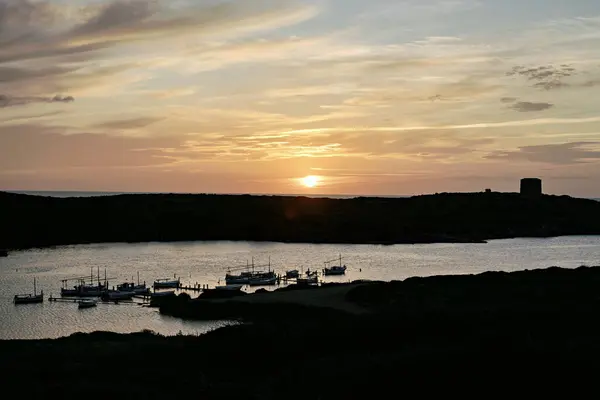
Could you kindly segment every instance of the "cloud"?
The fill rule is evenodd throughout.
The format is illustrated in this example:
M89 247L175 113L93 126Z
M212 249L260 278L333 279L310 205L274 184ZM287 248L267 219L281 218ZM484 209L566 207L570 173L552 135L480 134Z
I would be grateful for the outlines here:
M502 151L491 153L485 157L491 159L507 161L526 161L553 164L561 165L568 164L574 164L600 160L600 150L593 150L588 147L594 147L598 148L599 142L570 142L569 143L527 146L520 147L515 151Z
M504 97L499 100L503 103L512 103L518 100L517 98L513 97Z
M111 130L124 130L142 128L152 124L163 119L159 117L138 117L132 118L119 120L109 121L93 125L94 128L106 129Z
M14 92L18 89L29 96L47 96L52 92L68 91L78 95L87 94L83 88L113 85L116 89L125 86L122 79L97 82L108 74L113 76L138 67L147 67L153 57L139 53L126 62L118 61L128 57L126 53L111 50L129 45L154 42L169 54L173 53L172 47L167 46L167 41L185 35L201 35L204 40L221 35L241 35L298 23L313 17L318 12L316 7L290 1L258 0L251 3L239 0L209 4L174 4L165 0L121 0L97 2L83 6L70 6L52 1L0 0L0 92ZM96 66L92 65L93 60L102 61Z
M75 100L73 96L68 96L56 95L53 97L38 97L16 96L6 95L0 94L0 108L22 106L33 103L69 103Z
M528 102L518 102L509 107L515 111L524 112L534 112L543 111L552 108L553 104L549 103L545 103L541 102L542 103Z

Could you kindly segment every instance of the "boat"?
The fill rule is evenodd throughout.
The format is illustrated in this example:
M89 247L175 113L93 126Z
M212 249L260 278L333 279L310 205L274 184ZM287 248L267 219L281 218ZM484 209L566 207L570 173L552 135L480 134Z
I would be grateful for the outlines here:
M246 270L237 275L232 274L230 269L226 274L225 279L226 285L233 285L238 284L254 286L272 285L277 283L278 278L274 271L271 271L270 256L269 259L269 263L261 267L268 267L268 271L255 271L254 259L252 259L252 263L245 266ZM259 268L262 266L256 266ZM247 270L251 268L251 271Z
M81 284L73 286L73 289L67 288L61 288L61 297L100 297L103 293L107 291L107 287L103 284L93 285L81 283Z
M325 262L325 267L323 270L323 274L327 276L336 275L344 275L347 268L346 265L342 265L341 259L342 261L341 254L338 259L331 260ZM337 266L328 266L331 262L335 261L339 261L339 265Z
M225 276L225 281L227 285L234 284L249 284L250 279L255 275L251 272L241 272L241 273L237 275L231 274L228 272Z
M180 278L174 279L165 278L161 279L158 279L154 281L153 285L154 289L174 288L177 289L180 287Z
M137 284L126 282L121 284L120 284L116 286L117 291L124 292L129 292L134 294L135 295L146 295L150 294L150 288L146 287L146 284Z
M225 291L238 291L242 289L244 285L245 284L229 284L227 285L216 286L215 288L216 290Z
M43 290L38 296L37 291L36 284L36 280L34 277L34 293L32 294L18 294L14 296L14 301L13 299L14 304L25 304L42 303L44 298L43 294Z
M299 271L295 269L293 270L286 271L286 278L298 278L299 276Z
M100 279L99 266L98 269L98 273L97 278L94 279L93 268L92 266L90 277L80 277L64 279L62 281L62 286L60 292L62 297L99 297L108 290L108 279L106 276L106 268L105 273L104 283L101 283ZM79 283L71 287L68 287L70 281L76 281Z
M121 284L117 285L117 290L123 292L132 292L136 295L150 295L150 288L147 287L145 281L140 284L139 273L138 271L137 278L137 284L133 283L125 282ZM133 282L133 277L132 280Z
M275 285L278 279L274 271L264 272L258 273L252 277L249 281L249 286L262 286Z
M8 251L4 249L0 249L0 257L7 257L8 255Z
M78 302L78 307L79 309L96 307L97 305L97 301L94 299L83 299Z
M250 279L255 275L254 268L254 261L252 258L252 264L247 263L245 266L233 268L236 269L246 269L238 274L231 274L232 268L228 269L226 273L225 278L226 285L237 284L249 284ZM252 268L252 271L249 269Z

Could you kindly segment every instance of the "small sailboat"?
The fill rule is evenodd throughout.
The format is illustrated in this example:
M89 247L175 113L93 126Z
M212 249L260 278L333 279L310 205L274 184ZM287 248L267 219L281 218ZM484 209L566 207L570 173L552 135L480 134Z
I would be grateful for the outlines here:
M347 268L346 265L342 265L342 258L340 254L339 259L329 260L331 261L325 261L325 267L323 270L323 274L327 276L336 275L344 275ZM337 261L339 260L339 265L337 266L327 266L332 262Z
M14 304L23 304L42 303L43 301L43 290L38 296L37 292L36 283L36 278L34 278L34 293L32 294L18 294L14 296L14 301L13 299Z
M97 301L94 299L83 299L78 302L78 308L80 309L96 307L97 305Z

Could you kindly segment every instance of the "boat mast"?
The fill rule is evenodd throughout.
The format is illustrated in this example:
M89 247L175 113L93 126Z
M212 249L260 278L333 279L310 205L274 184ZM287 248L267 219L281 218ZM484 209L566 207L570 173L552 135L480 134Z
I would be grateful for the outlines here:
M139 285L140 284L139 271L137 271L137 285Z
M37 292L36 289L36 279L34 276L34 295L35 297Z

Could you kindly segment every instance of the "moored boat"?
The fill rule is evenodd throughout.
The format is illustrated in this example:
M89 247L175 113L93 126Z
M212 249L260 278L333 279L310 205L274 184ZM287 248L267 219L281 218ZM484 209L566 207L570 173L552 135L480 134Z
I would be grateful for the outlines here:
M13 300L14 304L25 304L42 303L44 298L43 294L43 290L39 295L37 293L36 280L34 277L34 293L32 294L19 294L15 295Z
M344 265L342 266L336 266L328 267L324 268L323 273L323 274L327 276L336 275L344 275L346 270L346 266Z
M286 271L286 278L298 278L299 276L299 271L296 269L292 270Z
M150 288L146 286L146 282L140 283L139 273L138 271L137 278L137 284L130 282L125 282L120 284L116 286L117 291L124 292L132 292L136 295L150 295ZM132 280L133 282L133 277Z
M78 307L79 309L96 307L97 305L97 301L94 299L83 299L78 302Z
M124 292L129 292L134 294L135 295L146 295L150 294L150 288L146 287L145 283L141 284L137 284L126 282L121 284L120 284L116 286L117 291Z
M323 270L323 275L327 276L336 275L344 275L347 268L346 265L342 265L342 261L341 254L338 259L331 260L325 262L325 267ZM331 263L335 261L339 261L339 265L337 266L329 266L330 262Z
M249 281L249 286L264 286L273 285L277 284L277 277L274 271L270 271L268 272L263 272L259 273L252 277Z
M100 297L107 289L106 285L101 284L95 285L83 284L78 285L74 285L72 289L66 288L61 288L61 296L66 297Z
M180 287L180 278L174 279L164 278L162 279L158 279L154 281L153 285L154 289L159 289L174 288L176 289Z

